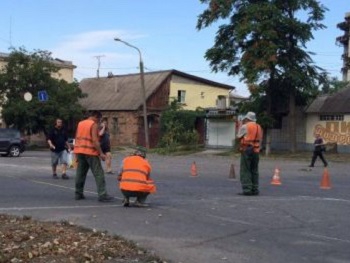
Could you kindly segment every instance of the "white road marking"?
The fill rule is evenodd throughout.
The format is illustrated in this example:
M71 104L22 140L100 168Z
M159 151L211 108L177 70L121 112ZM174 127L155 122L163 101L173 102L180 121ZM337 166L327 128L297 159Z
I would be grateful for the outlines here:
M39 210L60 209L74 209L78 208L82 209L89 208L113 207L117 207L122 206L122 204L116 205L117 204L113 204L109 205L100 205L88 206L84 206L78 205L80 206L61 206L41 207L16 207L4 208L0 208L0 211L14 211L33 210ZM58 188L68 189L74 191L75 189L76 188L64 186L46 182L37 180L25 179L28 181L38 184L42 184ZM85 189L84 193L88 193L90 194L97 195L97 192L91 191L86 191ZM14 178L19 178L15 176L4 175L7 177ZM119 199L121 200L123 198L114 197L115 199Z
M336 237L331 237L320 235L308 233L303 233L307 236L316 238L323 239L331 241L337 241L341 242L350 243L350 240L335 238Z

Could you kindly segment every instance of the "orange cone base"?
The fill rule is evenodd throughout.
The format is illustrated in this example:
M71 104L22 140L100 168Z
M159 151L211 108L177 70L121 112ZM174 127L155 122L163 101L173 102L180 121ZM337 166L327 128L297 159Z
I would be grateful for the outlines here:
M282 185L282 183L280 181L276 180L277 181L273 181L272 180L271 185Z

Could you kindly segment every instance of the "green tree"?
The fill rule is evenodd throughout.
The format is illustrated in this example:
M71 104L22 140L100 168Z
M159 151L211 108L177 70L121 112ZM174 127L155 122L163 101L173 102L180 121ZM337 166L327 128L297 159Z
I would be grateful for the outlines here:
M184 145L197 145L199 138L198 132L196 131L195 126L197 118L204 117L203 111L197 111L183 110L180 105L176 100L173 100L169 106L168 109L163 112L161 116L161 134L162 134L159 146L165 148L169 151L174 151L177 146Z
M0 71L0 104L2 108L2 117L8 126L13 126L28 134L42 132L46 133L49 127L53 125L56 118L61 118L67 123L71 133L74 129L74 123L83 117L83 109L78 102L78 98L84 97L77 82L69 83L65 81L54 78L53 74L57 73L59 69L54 64L50 53L46 51L37 51L30 53L23 48L13 49L8 58L6 66ZM38 91L46 90L48 97L48 101L44 102L40 102L37 96ZM30 101L24 100L24 94L29 91L34 98Z
M264 110L267 116L272 118L282 109L277 109L276 102L284 107L290 118L289 124L291 137L291 152L296 151L296 134L295 107L297 103L304 103L317 92L319 82L323 80L322 69L314 65L310 52L306 52L306 43L314 38L312 32L325 27L321 22L327 9L316 0L200 0L203 4L208 4L208 8L199 15L197 25L198 30L211 26L214 22L222 22L216 34L214 46L206 51L205 56L214 72L223 71L230 75L237 75L249 85L257 86L262 89L260 93L266 97ZM267 133L267 154L269 151L269 133Z
M333 94L338 92L343 89L348 88L350 83L347 81L341 81L336 77L327 77L327 74L325 77L329 80L321 86L321 93L324 94Z

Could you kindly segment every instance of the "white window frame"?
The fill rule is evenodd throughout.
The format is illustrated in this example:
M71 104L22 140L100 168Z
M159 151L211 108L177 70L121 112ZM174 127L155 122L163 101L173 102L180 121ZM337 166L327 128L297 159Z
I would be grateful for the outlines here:
M185 103L186 95L186 91L184 90L178 90L177 93L177 101L180 103Z
M337 114L333 115L329 114L327 115L319 115L319 120L322 121L344 121L344 115L340 114Z

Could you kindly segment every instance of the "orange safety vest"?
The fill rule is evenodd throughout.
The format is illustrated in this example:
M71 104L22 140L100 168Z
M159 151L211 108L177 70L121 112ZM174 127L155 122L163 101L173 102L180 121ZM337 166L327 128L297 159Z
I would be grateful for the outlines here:
M247 131L246 135L241 138L241 147L243 151L248 145L252 145L254 148L254 152L258 153L260 150L260 143L262 139L262 129L260 125L254 122L249 122L245 124L246 126Z
M95 156L99 156L99 153L95 147L92 140L91 130L94 123L94 121L92 120L87 119L80 122L79 123L77 129L74 148L74 153L77 154L83 154Z
M128 156L123 161L123 165L120 183L119 186L121 190L132 191L136 191L152 193L156 193L156 187L154 184L153 180L150 180L149 177L151 171L151 167L148 161L143 158L139 156Z

